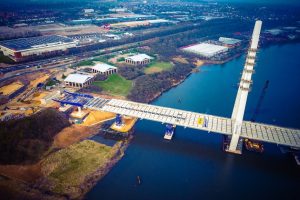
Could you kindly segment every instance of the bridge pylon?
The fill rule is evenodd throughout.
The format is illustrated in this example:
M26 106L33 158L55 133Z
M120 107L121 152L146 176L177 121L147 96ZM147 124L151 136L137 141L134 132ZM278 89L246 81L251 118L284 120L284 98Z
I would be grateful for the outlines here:
M250 90L252 82L252 77L254 70L255 61L257 53L258 46L260 33L261 32L262 22L258 20L255 24L251 40L251 42L246 59L245 63L244 68L240 82L231 118L233 122L233 128L230 142L229 146L225 150L225 151L233 153L241 154L242 145L243 141L240 137L241 133L241 129L247 101L248 94Z

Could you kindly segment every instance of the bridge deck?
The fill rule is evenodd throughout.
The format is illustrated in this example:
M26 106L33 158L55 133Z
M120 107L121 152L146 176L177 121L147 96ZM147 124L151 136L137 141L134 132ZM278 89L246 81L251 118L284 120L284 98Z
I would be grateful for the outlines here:
M149 120L165 123L174 124L180 126L206 131L219 133L227 135L232 135L233 121L229 118L222 117L199 113L164 107L121 100L114 99L110 100L95 97L85 104L85 107L92 109L116 113ZM300 148L300 130L279 127L277 126L263 124L244 121L242 125L242 130L241 137L278 144ZM203 121L203 123L199 123L199 119Z

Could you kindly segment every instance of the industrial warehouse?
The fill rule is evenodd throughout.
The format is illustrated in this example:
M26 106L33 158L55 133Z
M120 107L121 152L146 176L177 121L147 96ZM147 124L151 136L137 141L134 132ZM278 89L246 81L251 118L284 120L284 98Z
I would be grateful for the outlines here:
M241 44L241 40L233 38L221 37L219 38L219 42L221 42L224 46L229 47L235 47L240 45Z
M199 44L193 45L186 47L182 48L183 51L185 51L197 54L204 57L209 58L213 57L221 53L228 51L228 47L223 46L209 43L201 43Z
M22 38L10 40L2 41L0 43L0 49L6 57L7 56L8 56L15 61L19 61L24 60L31 57L36 56L46 55L53 54L66 51L70 48L76 47L77 45L76 41L70 38L62 36L56 35L52 35L48 36L43 36L27 38Z

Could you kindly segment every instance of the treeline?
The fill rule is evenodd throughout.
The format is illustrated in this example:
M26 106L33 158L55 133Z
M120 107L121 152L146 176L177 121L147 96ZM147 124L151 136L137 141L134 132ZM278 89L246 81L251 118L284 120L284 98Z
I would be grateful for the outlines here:
M7 121L5 122L0 122L0 164L25 164L33 163L39 160L44 153L48 150L51 145L53 141L54 136L64 128L70 125L70 124L65 114L61 113L54 109L48 108L34 115L20 119Z
M134 87L133 88L128 96L129 99L137 102L141 102L146 103L152 100L158 95L162 92L163 92L171 88L175 84L184 79L190 74L193 68L193 66L189 64L175 63L174 69L170 71L166 71L149 75L145 75L138 77L135 81Z
M144 72L143 67L139 66L123 66L118 68L118 73L122 76L128 80L132 80L142 75L144 75Z

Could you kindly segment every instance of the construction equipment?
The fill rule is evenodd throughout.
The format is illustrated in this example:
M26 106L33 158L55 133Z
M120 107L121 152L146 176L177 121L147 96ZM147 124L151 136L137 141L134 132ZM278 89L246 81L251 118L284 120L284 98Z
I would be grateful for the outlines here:
M258 115L263 101L268 87L269 85L269 81L268 79L265 83L260 95L260 96L253 114L250 121L255 122L257 115ZM264 148L262 143L254 140L246 139L244 142L244 144L247 150L256 152L261 153L264 151Z

